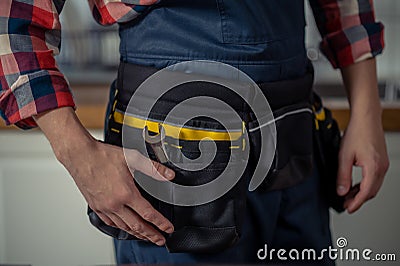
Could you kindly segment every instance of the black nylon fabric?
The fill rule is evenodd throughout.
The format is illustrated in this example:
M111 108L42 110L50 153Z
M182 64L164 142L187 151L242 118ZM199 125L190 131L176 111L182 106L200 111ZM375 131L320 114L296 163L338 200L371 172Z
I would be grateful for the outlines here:
M177 87L162 97L150 114L150 118L162 121L171 109L182 100L196 96L205 95L223 100L236 110L246 124L246 128L249 132L245 152L250 148L250 158L245 172L237 184L224 196L212 202L198 206L188 207L175 206L156 199L139 187L142 194L152 205L174 224L175 232L170 235L165 235L167 240L166 246L170 252L211 253L218 252L235 244L240 237L246 204L246 192L252 172L257 164L261 146L261 141L259 131L250 131L259 125L250 109L238 95L219 85L203 82L192 82ZM285 117L276 121L277 135L277 149L272 169L266 175L265 181L258 190L267 191L289 187L299 183L311 175L312 163L312 128L313 116L309 111ZM313 78L313 73L311 68L307 75L299 79L278 82L258 84L267 98L275 117L283 116L287 113L296 110L310 107ZM207 183L216 178L226 166L231 155L235 159L235 151L230 149L231 142L220 141L217 145L217 154L211 164L203 170L193 172L180 169L174 165L167 163L176 173L174 183L192 186ZM125 111L131 97L137 88L144 80L158 70L153 68L121 63L117 83L116 108L121 111ZM182 146L181 150L168 149L168 156L176 161L178 154L183 154L189 158L197 158L200 154L198 141L179 140L178 144ZM116 230L105 225L90 208L88 212L91 223L104 233L119 239L136 239L122 230ZM106 135L105 142L122 147L122 125L113 121L113 113L111 112ZM196 127L218 129L225 129L222 125L203 117L199 117L189 121L188 125ZM142 139L142 130L134 128L127 128L129 135ZM147 147L147 153L152 160L156 159L150 147ZM234 175L236 170L234 163L229 171Z
M308 68L308 72L303 76L299 78L274 82L262 83L258 84L266 97L272 111L294 104L301 102L311 102L314 77L313 67L310 62ZM173 106L180 102L184 99L201 95L205 95L222 100L230 105L238 112L249 111L248 107L244 108L245 105L242 99L232 91L217 84L202 82L192 82L174 88L173 92L167 94L162 97L163 101ZM126 106L137 88L149 77L160 70L153 67L141 66L124 62L121 62L118 73L117 86L118 91L117 102Z

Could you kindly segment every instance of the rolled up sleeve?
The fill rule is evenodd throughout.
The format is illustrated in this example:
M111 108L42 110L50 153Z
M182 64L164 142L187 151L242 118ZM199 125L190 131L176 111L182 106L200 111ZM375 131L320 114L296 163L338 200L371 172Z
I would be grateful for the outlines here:
M334 68L342 68L355 63L381 54L384 48L384 27L382 23L375 21L374 9L372 0L310 0L310 4L312 8L317 25L322 37L322 41L320 47L323 53L331 63Z
M8 125L13 124L25 130L36 126L32 116L52 109L69 106L75 106L68 82L58 68L54 56L59 53L61 38L61 26L59 20L59 15L65 0L21 1L4 0L0 2L0 104L0 113Z

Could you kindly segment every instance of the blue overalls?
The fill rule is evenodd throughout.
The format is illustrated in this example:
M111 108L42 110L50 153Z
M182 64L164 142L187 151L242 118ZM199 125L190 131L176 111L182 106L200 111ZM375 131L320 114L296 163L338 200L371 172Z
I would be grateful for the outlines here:
M135 64L160 68L179 62L200 59L219 61L232 65L245 72L256 82L278 81L296 78L305 74L309 63L306 54L304 40L305 31L304 0L190 0L164 0L136 20L120 26L120 36L121 40L120 51L122 61ZM267 192L248 192L246 216L243 228L242 236L237 244L221 253L210 255L179 253L169 253L165 248L141 241L129 240L115 240L116 255L118 264L171 264L184 263L189 264L204 263L244 264L263 263L285 263L285 261L260 261L257 257L257 251L267 244L269 249L314 248L318 250L328 247L331 243L328 206L321 194L318 172L314 169L313 174L302 183L286 189ZM316 265L331 265L331 261L316 261Z

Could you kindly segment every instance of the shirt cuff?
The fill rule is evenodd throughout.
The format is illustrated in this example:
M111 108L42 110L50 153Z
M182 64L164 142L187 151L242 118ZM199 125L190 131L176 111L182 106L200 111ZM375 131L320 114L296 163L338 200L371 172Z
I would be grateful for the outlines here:
M2 98L1 105L1 114L5 120L7 125L13 124L22 129L30 129L38 126L37 125L32 116L54 109L64 107L71 107L75 108L73 97L68 84L63 75L57 71L52 71L43 70L19 76L16 82L12 85L11 89L6 91L1 97Z
M331 63L334 68L343 68L350 65L376 56L382 53L384 46L384 27L382 23L378 22L377 23L365 24L359 25L345 29L341 31L329 34L323 38L320 48L323 53Z

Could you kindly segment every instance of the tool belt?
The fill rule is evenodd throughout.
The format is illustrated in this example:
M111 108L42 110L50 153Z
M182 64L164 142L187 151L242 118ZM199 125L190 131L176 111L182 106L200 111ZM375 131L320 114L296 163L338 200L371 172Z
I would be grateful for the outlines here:
M115 98L108 119L105 138L105 142L122 147L122 128L124 123L130 135L142 138L143 129L146 125L150 131L157 132L159 124L163 122L170 109L186 98L204 95L220 99L231 106L243 120L243 127L233 132L226 132L218 122L202 117L193 118L185 124L179 134L175 134L175 124L164 124L167 144L166 151L172 161L179 161L182 154L191 159L197 158L200 154L199 141L207 136L216 143L217 153L211 164L204 169L197 171L187 171L169 163L165 164L176 172L176 176L173 182L184 185L193 186L211 182L225 169L230 156L250 148L250 158L243 176L229 192L212 202L197 206L175 206L156 199L138 186L143 196L162 214L174 224L175 232L166 236L166 246L170 252L181 252L204 253L218 252L231 246L240 238L242 224L246 209L246 196L249 178L257 163L261 147L261 137L258 129L259 125L247 104L237 95L221 85L199 81L182 84L162 96L153 109L148 120L136 114L126 112L127 106L136 89L150 76L159 70L158 69L121 62L119 70ZM313 71L311 66L308 73L300 78L284 81L258 84L267 99L274 114L277 133L276 152L272 167L256 193L286 188L298 184L311 175L313 164L313 135L314 115L312 109L312 99ZM108 226L89 208L88 212L91 223L104 233L121 240L136 239L135 237L122 230ZM148 148L147 153L151 159L156 160L154 153ZM242 137L247 129L248 139ZM235 166L229 170L234 174Z
M321 184L322 192L329 206L337 212L340 213L344 211L344 206L345 196L338 196L336 190L336 184L339 164L338 160L341 138L341 133L337 122L333 117L331 111L327 108L323 106L321 98L317 94L313 94L313 109L315 117L314 132L314 142L313 140L315 157L320 177L321 175Z

